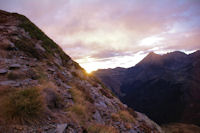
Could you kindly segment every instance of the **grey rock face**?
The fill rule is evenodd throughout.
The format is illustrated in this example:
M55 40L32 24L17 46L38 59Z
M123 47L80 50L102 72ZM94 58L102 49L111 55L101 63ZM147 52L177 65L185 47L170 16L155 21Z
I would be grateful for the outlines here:
M36 43L35 48L42 51L43 52L47 51L38 43Z
M131 133L138 133L138 132L132 129L127 132Z
M5 74L9 71L7 69L0 69L0 74Z
M22 66L19 64L13 64L9 66L9 69L18 69Z
M66 128L67 128L67 124L66 123L64 124L58 124L56 128L56 133L64 133Z
M104 122L99 112L100 111L96 111L93 116L93 117L98 123L103 124L104 124Z
M20 85L21 84L15 81L9 80L7 81L0 81L0 85L4 86L8 86L19 87Z

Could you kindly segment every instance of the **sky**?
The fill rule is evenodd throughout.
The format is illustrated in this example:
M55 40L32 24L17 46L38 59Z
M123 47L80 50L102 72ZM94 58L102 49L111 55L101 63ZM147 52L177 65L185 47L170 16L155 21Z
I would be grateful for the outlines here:
M40 28L61 47L65 52L82 66L88 72L99 69L108 68L123 67L127 68L133 66L146 56L149 52L153 52L161 54L177 50L190 53L196 50L200 49L200 0L0 0L0 9L12 12L16 12L26 16Z

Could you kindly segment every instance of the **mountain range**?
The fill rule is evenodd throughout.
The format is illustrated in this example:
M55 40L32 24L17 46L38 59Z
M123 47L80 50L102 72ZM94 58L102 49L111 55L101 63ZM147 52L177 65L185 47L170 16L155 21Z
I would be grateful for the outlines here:
M138 111L144 113L153 120L159 124L164 124L176 122L189 123L193 124L200 125L200 52L199 50L193 53L188 54L178 51L173 52L161 55L152 52L147 55L144 59L134 66L129 68L125 68L103 69L96 71L93 74L97 77L121 99L123 103L124 103Z

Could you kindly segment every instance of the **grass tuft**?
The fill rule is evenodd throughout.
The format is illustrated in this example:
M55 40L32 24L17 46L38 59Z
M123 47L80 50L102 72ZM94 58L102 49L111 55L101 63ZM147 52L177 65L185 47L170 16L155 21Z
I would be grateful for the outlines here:
M127 111L123 110L125 111L120 111L119 114L121 119L126 122L134 122L133 116Z
M80 117L82 118L86 118L87 112L86 106L80 104L77 104L73 105L70 109L70 111L74 113Z
M35 88L26 88L28 89L19 90L9 93L8 97L5 99L6 101L3 106L5 111L4 114L4 116L8 119L12 120L16 120L20 122L30 122L37 118L42 114L43 108L43 104L42 97L41 97L39 89Z
M132 122L130 123L134 122L134 118L133 117L129 112L125 110L122 110L116 113L111 114L112 119L115 121Z
M68 113L71 118L72 119L74 120L81 125L85 127L86 122L92 119L92 113L94 110L93 111L93 106L91 106L91 102L90 98L86 98L90 96L89 95L88 92L84 91L84 88L79 87L79 89L75 87L74 87L70 89L70 92L72 96L72 100L74 101L74 104L70 107L67 109Z
M90 125L88 129L88 133L118 133L118 132L114 127L105 125L97 124L93 124L91 125Z
M83 104L85 101L84 95L82 91L76 88L72 88L71 87L70 92L72 96L72 98L74 102L79 104Z

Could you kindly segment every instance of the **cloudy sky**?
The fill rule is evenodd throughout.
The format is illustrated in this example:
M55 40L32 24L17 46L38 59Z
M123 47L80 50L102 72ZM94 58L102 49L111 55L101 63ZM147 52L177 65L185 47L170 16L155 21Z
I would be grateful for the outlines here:
M88 72L100 68L128 67L133 66L145 56L148 52L153 51L157 53L164 53L176 50L180 50L189 53L198 49L200 49L200 0L0 0L0 9L12 12L17 12L25 15L45 32L49 36L62 47L65 52L69 55L88 71Z

